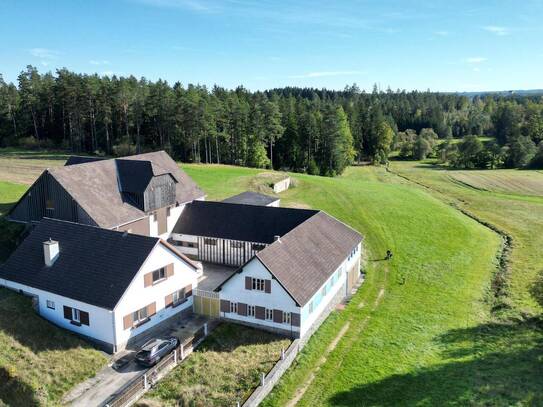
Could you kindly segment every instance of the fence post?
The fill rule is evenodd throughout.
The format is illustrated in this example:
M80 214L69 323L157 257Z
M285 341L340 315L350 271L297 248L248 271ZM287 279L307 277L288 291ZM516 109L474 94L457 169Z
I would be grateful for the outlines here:
M207 321L204 325L204 336L205 338L208 334L208 326Z
M145 373L144 376L144 389L147 389L148 387L147 373Z
M177 364L177 354L178 350L176 349L174 349L174 364Z
M240 403L239 401L236 403L236 407L240 407Z
M265 382L265 373L261 373L261 386L264 386Z
M281 352L281 360L284 360L285 358L285 351L284 347L282 347Z
M184 360L185 356L184 351L184 346L182 343L180 347L181 353L181 360Z

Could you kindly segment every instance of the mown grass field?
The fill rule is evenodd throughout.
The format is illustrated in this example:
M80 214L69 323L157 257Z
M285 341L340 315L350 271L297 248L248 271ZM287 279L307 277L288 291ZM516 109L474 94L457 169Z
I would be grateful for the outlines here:
M500 170L498 171L450 171L448 172L452 179L478 190L494 192L499 192L507 194L528 195L543 196L543 173L535 171L509 170Z
M322 209L364 233L367 253L366 282L344 310L333 313L313 337L296 362L265 402L264 406L285 406L295 401L302 406L478 405L543 405L543 348L543 335L538 317L541 311L536 288L541 262L541 197L502 192L487 192L458 183L447 173L421 163L398 162L391 165L393 171L431 187L425 188L381 168L352 167L341 177L335 179L295 174L296 187L280 195L284 206L308 206ZM259 187L261 171L230 166L181 165L208 194L208 199L220 199L249 188ZM506 230L515 238L511 262L508 320L498 319L492 310L493 298L492 282L502 241L498 235L455 209L459 205ZM153 393L155 399L171 404L193 391L205 394L215 403L219 392L235 394L228 376L205 382L207 386L197 389L191 375L206 373L188 370L172 375L161 392ZM252 374L252 366L234 373L247 378L246 387L257 383ZM395 253L392 261L381 261L387 248ZM195 405L207 405L205 401L194 396ZM1 183L0 188L25 188ZM208 364L205 358L196 363Z
M291 341L263 331L232 324L226 323L220 325L184 363L177 368L140 402L141 406L156 400L162 405L169 406L187 406L191 405L202 406L235 406L238 401L242 402L251 392L260 379L261 372L268 372L280 358L282 348L287 349Z

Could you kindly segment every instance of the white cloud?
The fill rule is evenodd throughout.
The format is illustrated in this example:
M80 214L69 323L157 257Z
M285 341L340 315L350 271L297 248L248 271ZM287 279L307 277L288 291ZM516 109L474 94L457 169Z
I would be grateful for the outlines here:
M361 71L353 70L351 71L327 71L311 72L299 75L292 75L288 78L314 78L322 77L343 76L363 75L367 72Z
M470 64L479 64L487 61L487 58L483 57L469 57L468 59L467 57L465 61Z
M108 65L111 63L107 60L90 60L89 63L93 65Z
M156 7L169 8L177 8L186 9L198 12L216 12L221 8L216 4L211 3L213 2L202 0L135 0L137 2Z
M490 25L491 26L484 26L483 29L498 36L504 36L509 34L509 30L507 27Z
M44 48L33 48L29 50L29 51L32 56L43 59L50 59L48 60L59 58L57 57L61 54L58 51Z

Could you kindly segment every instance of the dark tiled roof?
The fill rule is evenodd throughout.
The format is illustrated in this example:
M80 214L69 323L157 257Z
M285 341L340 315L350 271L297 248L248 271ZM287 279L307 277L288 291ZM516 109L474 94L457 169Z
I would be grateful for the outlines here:
M282 236L318 212L311 210L235 204L218 202L195 201L186 205L172 233L193 235L265 243L272 243L275 236Z
M298 304L304 306L331 276L348 256L355 246L362 241L362 237L358 232L323 212L319 212L285 235L281 239L268 246L256 255L289 293Z
M44 218L21 244L12 255L0 268L0 278L5 279L107 309L113 309L149 255L160 239L114 231L68 222ZM51 267L44 266L43 242L50 238L59 242L60 255Z
M65 163L64 166L76 165L90 162L101 161L105 159L100 157L86 156L75 156L71 155Z
M120 185L117 174L117 162L126 159L130 161L147 161L151 163L144 166L151 166L151 170L154 175L161 175L168 172L178 181L176 185L176 199L178 203L185 203L204 196L204 192L200 190L191 178L179 168L173 159L165 151L160 151L127 157L122 159L111 159L57 168L49 170L50 174L56 179L98 225L105 228L112 228L144 217L145 213L125 200L119 186ZM126 171L125 176L136 179L139 175L138 171L133 175Z
M246 191L236 195L223 200L222 202L229 203L243 204L254 205L266 206L275 201L279 200L279 198L270 196L263 194L255 192L250 191Z

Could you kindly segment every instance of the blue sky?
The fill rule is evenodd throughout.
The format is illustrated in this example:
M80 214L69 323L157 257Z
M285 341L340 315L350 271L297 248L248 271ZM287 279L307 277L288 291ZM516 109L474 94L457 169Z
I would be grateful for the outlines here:
M308 86L338 89L355 82L362 88L370 90L374 82L382 88L459 91L543 88L543 1L528 0L506 1L440 1L372 1L338 0L334 1L170 0L68 0L34 1L0 0L0 73L11 82L28 63L44 71L65 67L78 72L143 76L155 80L162 77L170 82L216 84L231 88L241 84L252 90L284 86Z

